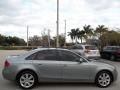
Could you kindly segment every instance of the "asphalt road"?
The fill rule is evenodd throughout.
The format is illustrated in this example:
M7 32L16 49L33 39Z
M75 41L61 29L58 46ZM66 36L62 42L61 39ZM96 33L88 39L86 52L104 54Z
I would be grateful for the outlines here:
M111 63L117 67L118 74L118 78L116 82L112 83L112 85L107 88L101 88L97 87L93 84L88 84L72 83L73 84L66 83L62 84L58 83L60 84L55 83L51 84L50 83L48 84L49 83L40 84L32 90L120 90L120 62L112 61L106 61L110 63ZM14 50L10 51L6 50L0 50L0 90L21 90L16 84L16 83L8 81L4 79L3 80L2 74L3 64L5 60L5 56L11 55L15 55L26 52L27 51L18 50Z

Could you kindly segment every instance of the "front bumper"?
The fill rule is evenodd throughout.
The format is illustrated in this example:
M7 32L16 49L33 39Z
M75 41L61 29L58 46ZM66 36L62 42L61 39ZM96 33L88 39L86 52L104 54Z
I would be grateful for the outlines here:
M115 69L113 72L113 77L114 79L112 80L116 81L118 76L118 71Z

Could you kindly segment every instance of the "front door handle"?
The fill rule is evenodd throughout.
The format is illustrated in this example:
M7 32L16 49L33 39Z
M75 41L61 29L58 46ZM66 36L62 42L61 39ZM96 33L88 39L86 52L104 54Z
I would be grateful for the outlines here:
M66 63L64 66L65 67L67 67Z
M41 65L43 64L39 64L37 65Z

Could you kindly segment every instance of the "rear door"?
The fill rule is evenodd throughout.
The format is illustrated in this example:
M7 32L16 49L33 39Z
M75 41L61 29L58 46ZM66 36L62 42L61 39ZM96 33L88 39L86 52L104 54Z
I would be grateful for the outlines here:
M38 70L41 81L48 81L52 82L53 80L53 82L57 80L61 80L62 72L63 65L61 64L60 63L60 62L57 57L58 57L58 55L56 51L57 50L45 50L37 52L37 54L34 60L33 61L33 62L37 69Z

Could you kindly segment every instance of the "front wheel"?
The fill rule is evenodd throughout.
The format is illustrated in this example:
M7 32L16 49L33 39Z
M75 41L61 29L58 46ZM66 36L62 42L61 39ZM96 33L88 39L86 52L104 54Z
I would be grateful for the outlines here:
M37 78L36 74L30 71L25 71L21 73L20 73L17 78L17 82L20 87L24 89L29 89L33 88L36 84L37 82Z
M110 73L106 71L103 71L97 74L95 82L98 87L102 87L103 88L107 87L111 84L112 80L112 77Z

